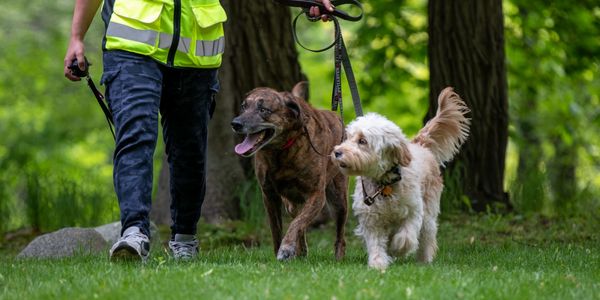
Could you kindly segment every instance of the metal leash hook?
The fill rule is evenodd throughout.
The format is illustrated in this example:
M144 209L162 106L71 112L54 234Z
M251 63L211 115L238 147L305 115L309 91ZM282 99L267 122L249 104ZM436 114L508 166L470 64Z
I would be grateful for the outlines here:
M106 104L104 100L105 98L103 94L99 91L91 78L89 74L89 67L91 64L84 55L84 70L80 69L77 59L74 59L71 64L68 68L70 69L72 74L78 77L82 78L86 78L87 83L95 97L103 112L107 120L109 128L113 137L116 141L116 138L113 127L114 125L112 113Z

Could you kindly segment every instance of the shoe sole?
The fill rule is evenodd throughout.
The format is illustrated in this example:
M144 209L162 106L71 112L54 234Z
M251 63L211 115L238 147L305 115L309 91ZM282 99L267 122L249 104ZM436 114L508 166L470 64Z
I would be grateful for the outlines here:
M127 262L140 261L145 262L147 258L139 255L136 250L132 248L125 245L123 246L117 247L112 253L110 257L110 260L115 262L120 261Z

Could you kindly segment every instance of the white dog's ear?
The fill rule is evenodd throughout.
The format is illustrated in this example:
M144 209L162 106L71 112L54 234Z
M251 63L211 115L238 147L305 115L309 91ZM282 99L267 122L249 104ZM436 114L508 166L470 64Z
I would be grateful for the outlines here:
M392 149L392 155L394 162L399 164L403 167L407 167L410 163L412 159L412 156L410 152L406 143L403 142L398 145L394 145Z

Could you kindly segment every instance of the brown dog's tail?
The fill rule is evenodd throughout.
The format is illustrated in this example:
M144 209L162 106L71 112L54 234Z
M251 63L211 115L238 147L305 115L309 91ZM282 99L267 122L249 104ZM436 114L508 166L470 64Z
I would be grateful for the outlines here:
M438 98L438 108L435 117L428 121L424 127L419 132L412 142L423 146L431 150L440 165L451 160L458 151L460 147L467 139L469 132L470 119L465 116L470 110L457 93L455 93L452 87L446 87L440 94Z

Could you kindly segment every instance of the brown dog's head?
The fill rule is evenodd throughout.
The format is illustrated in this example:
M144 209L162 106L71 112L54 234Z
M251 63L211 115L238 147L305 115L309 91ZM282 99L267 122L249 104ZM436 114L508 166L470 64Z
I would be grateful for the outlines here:
M303 123L302 101L305 101L306 91L307 86L306 82L299 82L294 88L292 92L279 92L269 88L257 88L248 93L241 106L240 115L234 118L231 123L232 128L235 133L245 135L245 139L235 147L235 152L240 155L245 157L249 157L253 155L259 150L268 145L283 145L291 132L301 130Z

